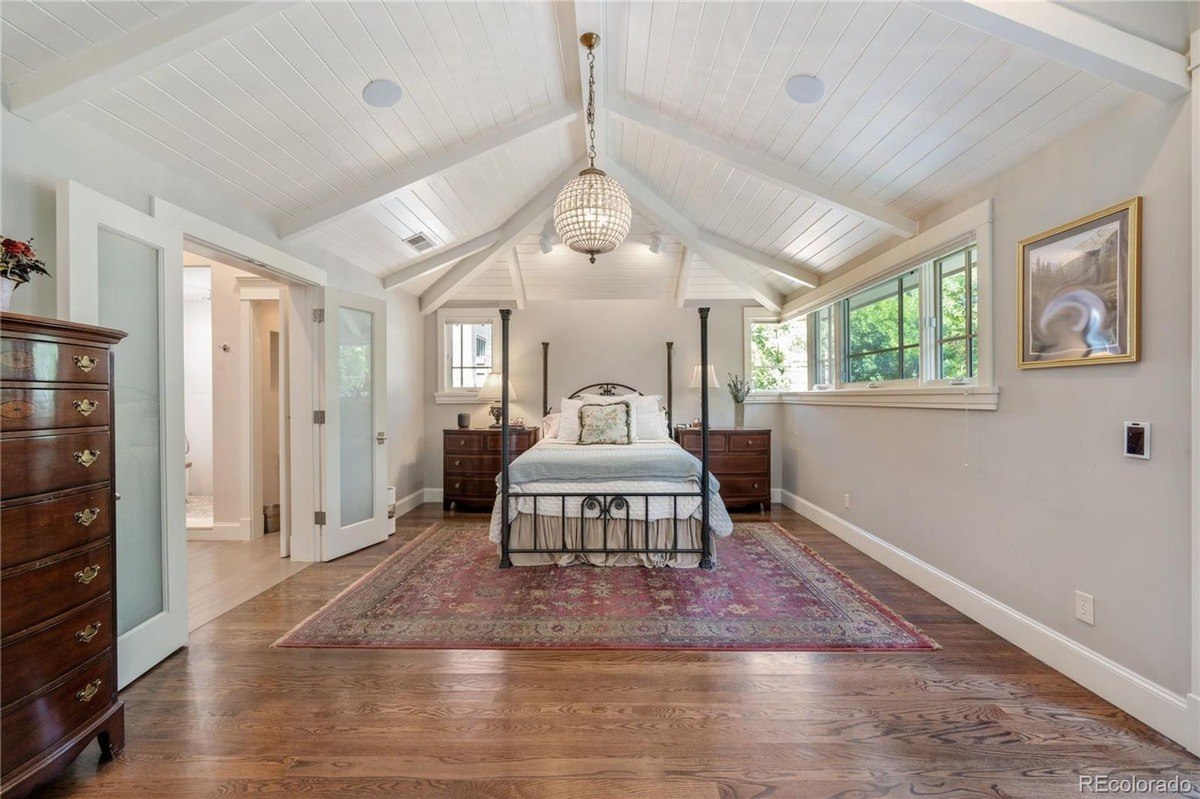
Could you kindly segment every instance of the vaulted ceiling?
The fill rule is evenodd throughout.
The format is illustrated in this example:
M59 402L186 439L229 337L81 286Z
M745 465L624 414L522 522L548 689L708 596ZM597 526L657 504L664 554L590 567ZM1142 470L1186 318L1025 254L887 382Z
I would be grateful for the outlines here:
M396 286L420 295L427 311L449 300L662 297L676 300L749 296L770 305L892 237L912 235L922 214L1143 88L1125 72L1054 54L1040 39L1011 35L1004 22L980 24L971 4L899 2L608 2L369 2L261 3L5 2L0 10L3 77L13 111L33 119L63 113L215 188L274 221L282 236L337 252ZM599 29L600 165L621 181L634 201L635 219L628 242L593 266L558 243L548 255L539 247L551 196L584 156L579 31ZM376 77L398 81L405 94L391 109L368 106L360 96L364 85ZM789 76L816 74L827 88L820 102L800 105L783 90ZM435 248L420 253L405 239L426 236ZM663 240L654 254L648 244L655 233Z

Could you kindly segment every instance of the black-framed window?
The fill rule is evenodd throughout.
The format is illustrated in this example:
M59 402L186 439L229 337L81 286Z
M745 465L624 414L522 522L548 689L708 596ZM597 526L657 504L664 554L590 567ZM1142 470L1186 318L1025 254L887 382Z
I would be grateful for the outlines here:
M918 269L913 269L850 296L841 303L844 372L843 379L846 384L909 380L917 380L920 375L920 280Z
M962 380L975 377L978 373L978 295L977 248L973 245L934 261L934 276L936 288L937 360L938 378L946 380Z

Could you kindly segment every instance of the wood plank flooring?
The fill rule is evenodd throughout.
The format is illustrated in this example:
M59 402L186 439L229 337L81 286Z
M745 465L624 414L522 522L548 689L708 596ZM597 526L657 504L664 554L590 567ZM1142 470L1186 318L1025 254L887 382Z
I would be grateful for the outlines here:
M1182 775L1200 787L1200 760L800 517L778 505L768 514L946 647L935 653L835 653L581 652L272 649L269 644L417 533L436 521L487 517L443 512L427 504L399 520L399 533L386 543L331 563L313 565L199 629L182 650L123 692L127 707L127 747L117 761L99 766L94 746L43 796L104 798L281 797L506 797L530 799L777 797L1076 797L1079 774Z
M188 541L189 631L193 631L305 568L311 564L280 557L279 533L272 533L247 541Z

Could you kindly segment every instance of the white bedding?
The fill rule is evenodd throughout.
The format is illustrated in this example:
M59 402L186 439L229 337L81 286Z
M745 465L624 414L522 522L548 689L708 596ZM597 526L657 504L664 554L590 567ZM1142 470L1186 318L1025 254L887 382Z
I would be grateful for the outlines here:
M528 489L533 493L572 493L580 496L567 498L565 511L567 518L577 518L582 515L596 516L595 509L580 514L580 505L585 496L592 495L599 496L638 493L699 492L699 480L692 479L686 481L622 480L574 482L541 480ZM700 497L650 497L649 502L649 519L653 521L675 517L682 519L700 516ZM653 449L679 448L674 441L639 441L629 445L588 445L580 448L591 451L620 450L630 454ZM521 486L510 486L510 519L519 513L530 514L534 513L534 498L520 496ZM538 497L537 502L537 514L559 518L563 512L563 499L555 497ZM495 502L489 532L490 540L499 544L501 537L501 502ZM646 498L631 499L629 518L639 521L646 520ZM550 447L580 447L580 445L555 439L541 439L531 450ZM719 519L712 519L713 533L719 537L727 537L732 531L732 524L726 525ZM618 514L622 520L625 516L623 511Z

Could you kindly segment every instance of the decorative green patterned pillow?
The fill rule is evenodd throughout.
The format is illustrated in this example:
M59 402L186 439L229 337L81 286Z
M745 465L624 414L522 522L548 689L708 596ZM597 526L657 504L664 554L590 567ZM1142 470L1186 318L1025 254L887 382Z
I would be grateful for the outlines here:
M627 401L609 404L584 404L579 411L580 435L578 443L582 445L601 444L629 444L633 441L630 405Z

